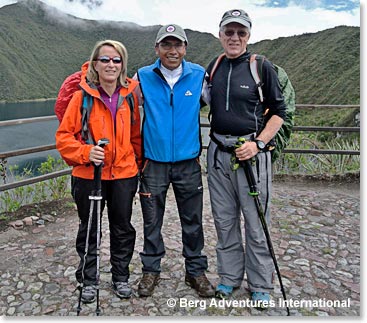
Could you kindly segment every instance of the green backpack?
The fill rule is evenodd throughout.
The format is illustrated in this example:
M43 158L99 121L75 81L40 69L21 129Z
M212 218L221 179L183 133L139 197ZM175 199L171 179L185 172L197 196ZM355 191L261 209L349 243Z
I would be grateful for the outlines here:
M294 123L295 105L295 92L290 80L289 80L288 76L283 68L275 64L273 64L277 73L286 106L286 117L282 126L274 138L274 147L271 151L272 159L273 163L280 155L289 142ZM263 83L262 78L262 69L265 56L254 54L252 54L250 60L250 67L251 73L258 87L259 96L260 102L263 102L263 94L262 87ZM216 70L221 61L225 57L224 53L219 56L214 64L210 73L210 83Z

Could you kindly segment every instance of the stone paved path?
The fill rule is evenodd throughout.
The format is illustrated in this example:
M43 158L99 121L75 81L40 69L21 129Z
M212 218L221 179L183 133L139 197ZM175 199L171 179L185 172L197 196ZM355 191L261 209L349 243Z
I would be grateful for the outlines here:
M354 185L354 191L342 190L320 185L275 182L272 204L272 239L290 305L291 315L298 316L360 316L360 213L359 184ZM75 290L74 272L78 262L74 246L78 221L76 213L61 217L56 217L55 221L35 230L18 230L10 229L0 234L0 316L75 316L78 294ZM181 238L179 222L173 196L170 191L163 230L166 248L166 256L162 263L161 281L155 290L153 297L139 298L136 291L141 274L141 265L138 253L142 250L142 219L139 201L134 208L133 222L137 232L136 248L131 265L131 283L135 293L130 300L121 300L114 295L110 287L108 230L107 217L104 217L101 253L101 281L100 302L103 316L281 316L286 314L277 278L271 306L267 311L258 311L249 304L249 293L245 280L228 304L215 303L216 299L204 299L197 296L196 292L184 284L184 263L181 254ZM204 221L206 245L205 250L209 260L209 269L207 275L213 284L217 284L215 247L216 235L210 209L207 187L205 178L205 193ZM81 316L94 315L95 304L83 305Z

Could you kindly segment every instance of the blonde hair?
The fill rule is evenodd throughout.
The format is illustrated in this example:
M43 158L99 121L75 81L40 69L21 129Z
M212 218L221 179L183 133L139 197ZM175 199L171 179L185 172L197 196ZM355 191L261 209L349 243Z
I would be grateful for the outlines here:
M124 87L128 88L128 83L126 78L127 76L127 70L128 54L126 49L124 45L120 42L113 40L104 40L96 43L91 55L90 58L87 74L87 79L91 82L95 84L99 84L99 76L97 71L95 70L94 63L98 58L101 47L106 46L110 46L114 48L118 52L122 59L122 65L121 72L117 80L118 84Z

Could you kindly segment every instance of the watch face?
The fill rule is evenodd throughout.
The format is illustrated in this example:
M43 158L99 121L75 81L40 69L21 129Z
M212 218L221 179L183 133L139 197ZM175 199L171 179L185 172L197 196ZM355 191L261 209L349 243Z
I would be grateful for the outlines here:
M265 148L265 143L263 141L259 140L257 142L257 147L261 150Z

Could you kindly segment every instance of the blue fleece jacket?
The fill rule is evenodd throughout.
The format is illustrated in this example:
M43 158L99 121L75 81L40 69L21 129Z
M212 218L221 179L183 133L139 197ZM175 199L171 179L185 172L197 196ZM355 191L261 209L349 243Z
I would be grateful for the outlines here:
M205 70L199 65L182 60L182 74L172 90L164 78L160 70L160 58L154 64L138 69L138 77L144 99L144 118L143 122L144 156L145 158L160 162L176 162L195 158L199 156L201 149L200 126L200 99Z

